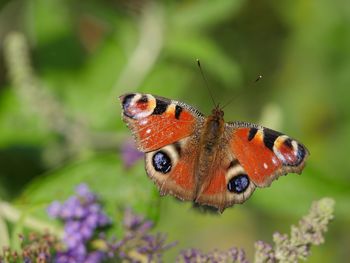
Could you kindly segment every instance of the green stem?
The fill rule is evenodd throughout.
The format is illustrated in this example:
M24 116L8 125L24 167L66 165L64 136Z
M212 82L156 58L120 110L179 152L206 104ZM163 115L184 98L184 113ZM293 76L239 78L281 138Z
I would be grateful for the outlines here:
M7 226L5 221L2 215L2 212L0 208L0 248L4 247L8 247L10 243L10 241Z
M32 230L34 230L42 233L46 231L48 231L53 234L60 238L63 237L63 231L60 229L44 221L38 219L31 216L25 215L25 213L16 208L7 202L3 201L0 201L0 218L4 219L12 223L17 223L20 219L23 223L23 226ZM0 233L4 233L1 230L1 229L0 230ZM0 222L0 228L1 228L1 220Z

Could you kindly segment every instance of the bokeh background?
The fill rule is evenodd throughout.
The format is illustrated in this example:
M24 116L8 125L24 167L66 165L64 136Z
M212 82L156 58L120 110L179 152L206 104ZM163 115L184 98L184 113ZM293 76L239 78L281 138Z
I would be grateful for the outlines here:
M122 208L129 207L157 221L155 231L167 232L170 241L178 240L179 244L167 253L167 261L171 262L182 248L195 247L207 251L217 248L241 247L253 258L255 240L271 242L274 231L287 232L309 208L312 201L328 196L336 200L336 216L326 236L326 243L313 249L309 262L344 262L349 259L350 227L350 164L349 160L350 138L350 8L348 1L338 0L257 1L229 0L205 1L183 0L152 1L140 0L67 1L57 0L2 0L0 6L0 198L9 201L30 215L46 220L45 207L53 200L61 200L73 193L76 183L85 182L103 198L107 211L116 223L120 220ZM130 133L120 118L121 111L117 97L126 92L145 92L184 101L208 115L213 105L196 64L196 58L200 58L211 90L217 102L224 103L233 98L233 102L225 108L225 120L242 120L261 124L283 132L301 141L309 148L311 155L302 175L289 175L278 180L269 189L258 189L246 203L229 208L221 215L200 212L192 209L190 204L177 201L171 197L160 198L154 184L146 177L142 159L130 165L130 156L126 161L121 157L130 151ZM264 77L258 83L253 82L260 73ZM17 230L24 226L12 225L10 229Z

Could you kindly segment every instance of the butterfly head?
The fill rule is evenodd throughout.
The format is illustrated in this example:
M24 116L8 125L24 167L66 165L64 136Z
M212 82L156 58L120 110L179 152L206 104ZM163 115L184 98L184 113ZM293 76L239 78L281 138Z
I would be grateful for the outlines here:
M224 112L220 106L219 105L218 103L212 111L212 116L215 118L213 119L222 120L224 116Z

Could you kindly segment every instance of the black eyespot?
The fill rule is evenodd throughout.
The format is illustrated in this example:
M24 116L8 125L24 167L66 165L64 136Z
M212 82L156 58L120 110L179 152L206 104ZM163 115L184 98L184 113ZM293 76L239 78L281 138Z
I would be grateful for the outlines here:
M290 149L293 149L292 140L291 138L287 138L283 143L284 145Z
M128 109L133 98L134 98L135 94L130 94L126 96L125 96L122 102L124 116L125 115L129 117L132 118L133 116L129 114Z
M130 104L132 99L134 98L135 94L130 94L126 96L125 96L122 103L124 110L128 108Z
M138 101L138 103L147 103L148 102L148 98L147 95L142 95L142 96Z
M297 158L298 160L294 166L300 165L304 159L306 155L307 152L304 146L298 143Z
M240 174L230 179L227 185L227 188L229 192L237 193L239 194L245 191L248 187L250 182L248 176L245 174Z
M158 172L165 174L169 172L170 172L172 165L170 157L163 151L157 151L153 156L152 160L154 169Z

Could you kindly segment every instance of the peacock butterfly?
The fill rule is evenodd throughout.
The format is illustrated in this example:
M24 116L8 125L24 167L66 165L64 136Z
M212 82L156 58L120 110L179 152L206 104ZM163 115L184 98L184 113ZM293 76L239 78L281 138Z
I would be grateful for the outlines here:
M161 195L170 194L182 200L189 200L199 204L215 207L221 212L226 208L238 203L242 203L250 197L256 187L268 187L274 179L291 172L300 174L303 169L309 153L305 146L293 139L279 132L257 125L239 121L225 123L223 118L224 114L223 110L217 106L212 110L212 114L206 117L194 108L182 102L148 94L131 93L120 96L122 111L122 117L134 135L138 149L145 153L145 165L147 174L155 183L158 187Z

